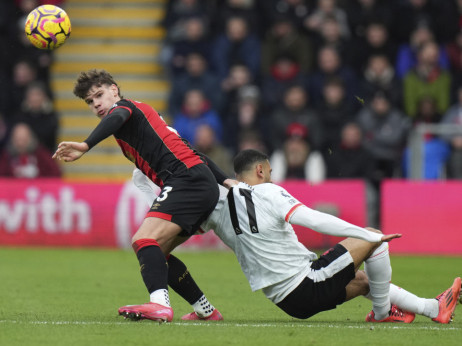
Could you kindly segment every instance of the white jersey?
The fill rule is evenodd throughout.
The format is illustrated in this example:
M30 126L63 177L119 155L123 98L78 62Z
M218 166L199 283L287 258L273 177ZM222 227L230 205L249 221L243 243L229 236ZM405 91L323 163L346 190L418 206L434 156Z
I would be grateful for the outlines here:
M275 303L280 302L309 275L311 262L317 258L316 254L308 250L304 245L300 243L290 223L300 225L325 234L343 237L353 237L371 242L380 242L382 235L351 224L331 215L308 208L292 196L282 187L269 183L260 184L251 186L241 182L229 191L220 185L220 198L214 210L201 225L202 233L213 230L222 241L233 250L247 279L253 291L261 289L266 296ZM139 171L135 169L133 177L134 184L145 194L147 200L150 204L157 196L156 186ZM325 278L319 277L314 279L319 282Z
M231 189L227 198L221 198L214 211L202 226L204 230L212 229L235 253L243 271L247 278L253 291L281 282L301 272L306 268L308 263L317 258L316 254L310 251L300 243L292 227L288 222L292 213L302 204L281 187L270 183L250 186L244 183L240 183Z

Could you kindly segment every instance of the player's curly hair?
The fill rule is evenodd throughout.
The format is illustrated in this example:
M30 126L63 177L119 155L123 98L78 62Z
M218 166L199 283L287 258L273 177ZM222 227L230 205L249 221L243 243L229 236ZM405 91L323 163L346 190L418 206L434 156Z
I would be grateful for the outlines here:
M241 174L245 171L250 169L257 163L261 163L266 161L269 159L267 155L259 151L252 149L248 149L242 151L235 156L234 161L234 170L237 175Z
M123 98L120 94L120 88L110 73L103 69L91 69L89 70L80 72L74 87L73 93L79 98L84 99L87 95L89 90L94 86L99 87L103 85L111 85L113 84L117 86L119 90L119 97Z

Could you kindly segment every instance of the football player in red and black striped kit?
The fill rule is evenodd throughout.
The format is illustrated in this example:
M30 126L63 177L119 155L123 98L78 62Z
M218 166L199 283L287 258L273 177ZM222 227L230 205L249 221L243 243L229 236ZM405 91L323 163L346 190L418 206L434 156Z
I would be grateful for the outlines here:
M122 98L119 87L110 74L104 70L93 69L79 74L73 93L86 102L93 113L102 120L84 142L60 142L53 157L68 162L75 161L97 144L109 136L113 135L125 156L137 166L145 175L162 188L160 195L154 202L146 217L132 239L132 245L140 264L142 277L150 295L150 302L145 304L126 306L119 309L119 314L132 319L145 318L160 321L172 321L173 311L169 303L168 284L194 307L196 319L218 320L222 318L219 312L211 305L197 286L182 262L170 254L167 265L165 256L195 232L214 208L218 200L219 194L217 183L226 185L229 181L223 172L211 161L191 148L162 118L154 109L147 104ZM187 290L181 285L188 285Z

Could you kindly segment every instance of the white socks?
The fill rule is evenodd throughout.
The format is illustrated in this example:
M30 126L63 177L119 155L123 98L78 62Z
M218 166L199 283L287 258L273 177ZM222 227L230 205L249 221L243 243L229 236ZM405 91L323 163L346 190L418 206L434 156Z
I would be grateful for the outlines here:
M436 318L439 312L439 307L438 302L435 298L429 299L421 298L391 283L390 288L390 299L391 303L397 305L400 309L411 312L431 318Z
M196 314L200 317L203 318L210 316L213 312L215 308L214 307L207 299L203 294L200 299L192 305Z
M431 318L437 317L439 310L438 300L434 299L421 298L395 285L390 283L392 273L388 249L388 243L382 243L374 252L370 258L365 261L365 270L369 280L370 291L366 298L372 300L374 314L376 320L380 320L386 318L390 309L391 303L406 311L411 312Z
M211 315L215 309L213 305L208 301L204 294L197 302L195 302L192 306L195 312L199 317L203 318L207 317ZM169 294L167 289L160 289L155 291L150 294L150 302L162 305L163 306L170 307Z
M170 307L169 294L167 289L158 289L150 294L150 302L162 305L163 306Z
M391 307L389 291L392 271L390 261L388 249L388 243L385 242L381 244L365 262L365 271L369 280L370 291L367 297L372 300L373 309L376 320L381 320L387 317Z
M204 317L208 317L213 313L214 307L207 299L203 294L196 303L192 304L192 306L197 316L204 318ZM151 293L150 298L151 303L154 303L169 307L170 307L170 299L168 294L168 290L164 289L160 289L155 291Z

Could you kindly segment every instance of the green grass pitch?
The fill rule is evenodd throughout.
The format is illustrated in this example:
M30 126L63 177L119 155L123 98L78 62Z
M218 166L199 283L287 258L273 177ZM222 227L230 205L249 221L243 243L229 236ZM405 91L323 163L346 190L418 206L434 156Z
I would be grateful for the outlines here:
M179 317L193 310L172 291L171 300L175 312L174 321L167 325L149 321L130 322L117 315L117 308L123 305L147 302L148 296L140 275L136 258L132 252L123 250L75 249L0 248L0 345L202 345L455 345L462 345L462 307L457 306L455 321L448 325L439 325L419 315L411 325L385 324L369 324L364 322L365 315L371 310L371 303L363 298L357 298L331 311L321 313L308 320L292 319L267 300L261 292L252 292L233 254L229 252L178 252L177 256L183 260L209 299L224 314L224 322L182 322ZM454 277L461 275L462 257L414 257L392 256L393 282L423 297L434 297L452 284Z

